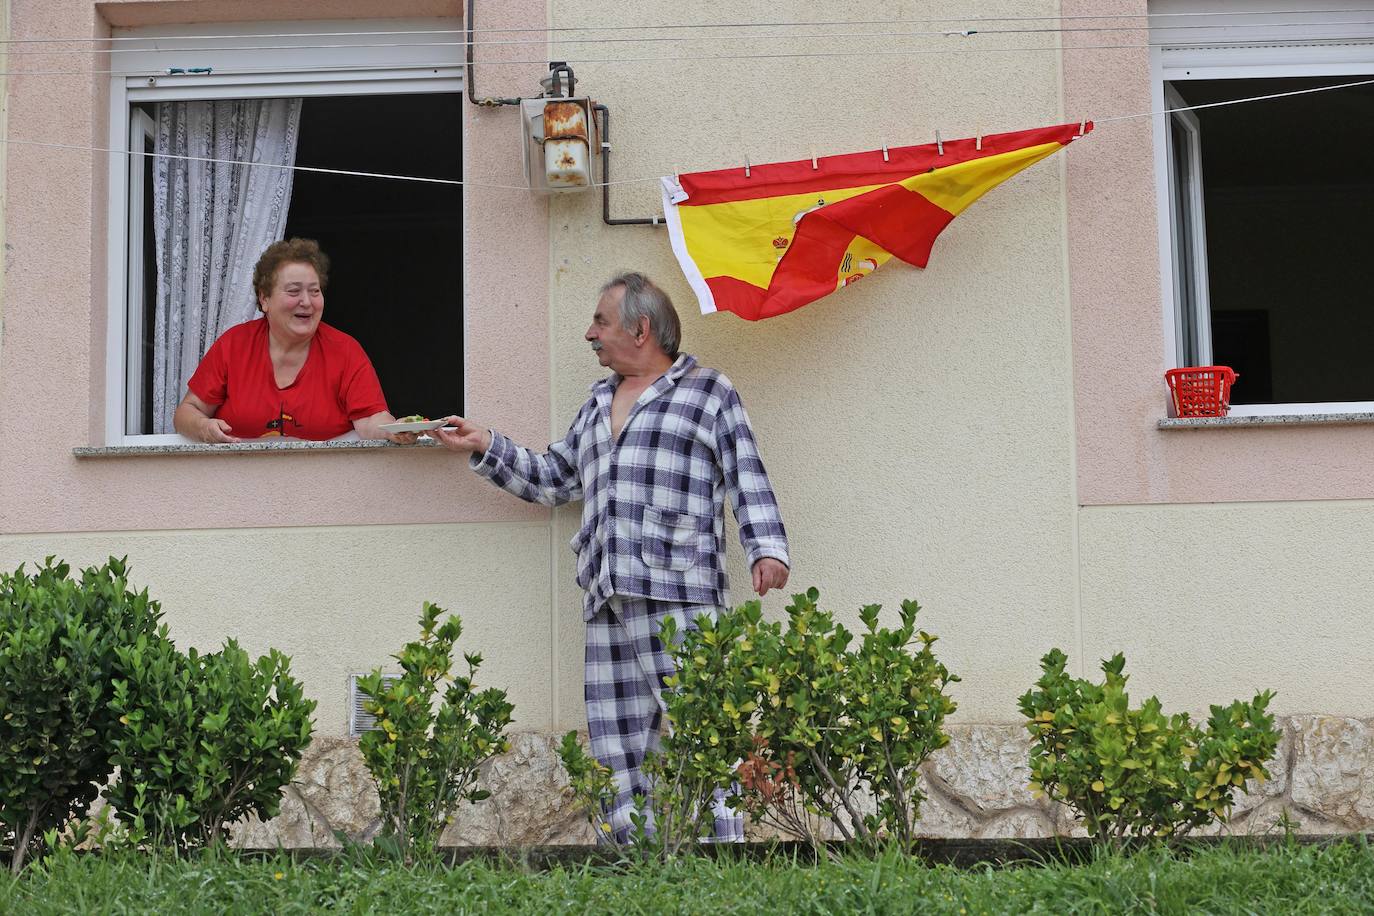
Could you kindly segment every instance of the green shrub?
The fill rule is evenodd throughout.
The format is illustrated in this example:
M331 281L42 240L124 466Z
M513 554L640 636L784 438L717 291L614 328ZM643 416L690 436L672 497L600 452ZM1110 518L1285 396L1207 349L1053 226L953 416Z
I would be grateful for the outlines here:
M817 844L822 841L819 818L843 837L871 848L888 843L912 849L923 795L918 787L919 767L929 754L948 743L942 721L956 706L944 690L958 679L936 660L931 648L936 638L914 627L919 604L903 601L897 629L879 628L880 605L865 606L860 615L866 629L856 647L851 633L818 607L818 591L793 596L786 625L764 622L757 600L688 631L673 653L678 670L664 696L671 730L652 769L667 786L653 813L678 818L680 836L700 836L709 826L707 799L715 787L734 788L733 805L795 837ZM669 646L673 628L665 626L664 644Z
M585 815L599 843L608 843L612 841L612 827L606 820L606 813L614 803L616 790L611 770L588 753L579 742L577 731L571 731L564 735L558 750L558 756L569 778L569 791L575 804Z
M1270 777L1265 763L1273 757L1280 735L1266 709L1274 694L1264 690L1247 703L1237 700L1227 707L1212 706L1206 730L1197 727L1185 712L1166 717L1154 696L1133 710L1125 688L1124 655L1118 654L1101 664L1106 679L1101 685L1067 675L1065 654L1056 648L1042 658L1043 677L1018 702L1032 740L1030 760L1031 788L1067 804L1083 821L1088 832L1103 842L1117 842L1127 837L1172 838L1229 816L1235 790L1246 791L1247 780L1261 781Z
M11 849L11 869L17 873L28 853L40 850L42 835L84 815L112 768L109 736L116 726L116 715L108 707L114 678L122 673L116 647L156 632L160 615L158 603L128 587L125 561L112 558L102 566L82 570L79 581L69 578L70 566L50 558L30 576L22 565L12 574L0 574L0 824Z
M451 677L453 647L463 630L456 614L438 624L443 609L425 601L420 619L421 639L407 644L394 656L403 671L397 679L386 679L379 669L358 680L358 688L369 696L364 708L377 718L377 729L363 733L359 746L380 798L384 837L395 842L406 859L433 851L461 801L477 802L490 796L488 791L477 787L478 769L486 759L509 748L503 734L513 711L504 691L494 688L475 692L473 678L481 662L480 654L465 654L468 675Z
M290 783L302 753L310 740L315 702L304 697L301 684L290 675L288 658L274 649L255 662L231 639L219 653L179 652L167 637L165 627L157 635L141 635L134 644L117 650L125 675L115 682L110 706L120 724L113 733L114 762L121 768L118 780L105 792L120 819L137 835L184 850L218 840L226 826L252 813L266 820L278 812L283 788Z

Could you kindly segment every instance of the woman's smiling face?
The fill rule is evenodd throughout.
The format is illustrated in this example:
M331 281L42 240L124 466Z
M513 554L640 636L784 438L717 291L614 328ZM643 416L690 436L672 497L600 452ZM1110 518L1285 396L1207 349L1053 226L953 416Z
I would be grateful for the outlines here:
M271 294L266 296L259 295L259 304L274 333L281 339L288 342L297 342L312 339L321 320L324 303L323 293L317 272L309 263L289 262L278 268Z

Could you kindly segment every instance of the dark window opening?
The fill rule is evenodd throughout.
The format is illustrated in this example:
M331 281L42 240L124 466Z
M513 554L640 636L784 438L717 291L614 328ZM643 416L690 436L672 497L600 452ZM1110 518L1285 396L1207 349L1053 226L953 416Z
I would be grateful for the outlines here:
M316 239L332 261L323 320L358 339L376 367L389 408L397 416L416 414L434 417L463 412L463 321L462 190L461 186L296 172L285 234ZM307 98L302 109L297 161L301 166L461 180L461 96L454 93L355 97Z
M1233 366L1240 374L1231 398L1236 404L1374 401L1374 311L1368 299L1374 286L1374 228L1374 174L1367 151L1374 146L1374 87L1364 86L1199 111L1213 363ZM1192 105L1355 81L1366 77L1185 81L1171 84Z

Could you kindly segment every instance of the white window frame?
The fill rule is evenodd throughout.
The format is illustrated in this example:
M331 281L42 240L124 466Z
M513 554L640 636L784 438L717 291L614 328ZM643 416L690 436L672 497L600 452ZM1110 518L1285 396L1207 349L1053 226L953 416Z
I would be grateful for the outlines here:
M1187 351L1188 322L1178 320L1180 312L1190 312L1186 319L1192 322L1198 356L1196 365L1210 365L1212 361L1210 314L1210 295L1207 264L1206 225L1202 179L1201 130L1199 119L1193 111L1178 111L1164 118L1170 160L1167 164L1170 233L1178 227L1182 209L1193 230L1187 245L1176 235L1172 236L1170 265L1173 277L1171 291L1178 305L1175 314L1176 361L1181 363ZM1184 155L1188 162L1190 175L1182 188L1172 166L1176 147L1186 143ZM1171 85L1165 87L1165 102L1170 109L1186 108L1186 103ZM1191 283L1184 276L1181 266L1185 258L1192 265ZM1192 308L1184 307L1185 292L1191 296Z
M1167 28L1157 28L1151 33L1152 107L1156 112L1175 107L1167 98L1167 84L1193 80L1281 78L1286 77L1374 77L1374 40L1368 39L1368 27L1346 23L1362 17L1345 12L1328 12L1318 15L1304 14L1313 24L1298 42L1291 26L1269 35L1245 29L1245 44L1236 44L1235 31L1224 28L1237 21L1230 17L1218 17L1216 35L1209 30L1170 33ZM1168 116L1153 118L1161 281L1166 360L1169 367L1179 366L1182 333L1176 296L1175 245L1171 187ZM1234 405L1229 416L1304 415L1374 412L1374 401ZM1151 12L1201 12L1224 9L1224 4L1177 0L1150 3ZM1210 316L1205 333L1206 355L1210 355ZM1191 27L1208 23L1200 17L1186 20ZM1264 6L1264 0L1255 0L1249 8ZM1205 266L1205 238L1201 264ZM1322 4L1327 9L1342 2Z
M390 39L385 35L328 37L329 33L461 29L460 20L367 20L246 23L208 27L204 24L115 30L121 52L110 56L115 73L110 84L110 149L131 150L134 103L158 101L464 92L460 48L424 46L435 41L458 41L461 31L433 37L413 35ZM108 170L109 203L107 259L108 293L107 312L105 434L106 445L155 445L185 443L180 434L134 435L125 431L141 409L134 401L140 394L142 365L134 343L141 338L142 302L133 303L133 288L142 264L132 265L131 254L143 228L130 226L142 204L131 202L131 176L140 157L110 154ZM168 76L169 68L206 68L211 72ZM313 32L321 37L271 38L267 35ZM225 39L168 38L212 34ZM418 46L388 47L400 43Z

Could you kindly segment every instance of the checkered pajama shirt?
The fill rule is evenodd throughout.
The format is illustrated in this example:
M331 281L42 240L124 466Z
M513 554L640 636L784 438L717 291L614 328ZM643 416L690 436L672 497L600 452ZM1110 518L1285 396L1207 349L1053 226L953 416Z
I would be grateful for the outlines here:
M487 452L470 460L475 471L521 499L550 506L583 499L582 526L570 544L577 556L577 582L585 590L584 618L589 620L612 595L694 605L727 606L729 599L725 568L724 501L730 499L749 567L765 556L790 565L785 529L747 415L734 387L722 373L698 366L694 357L683 353L635 402L617 441L611 436L611 404L619 375L596 382L564 438L538 454L493 431Z

